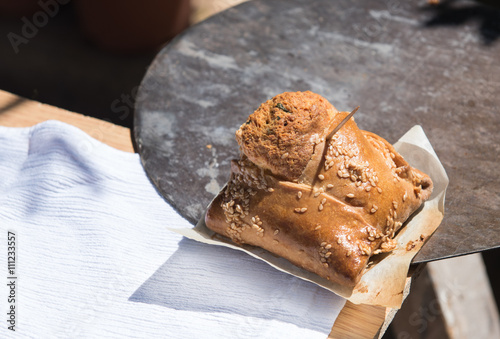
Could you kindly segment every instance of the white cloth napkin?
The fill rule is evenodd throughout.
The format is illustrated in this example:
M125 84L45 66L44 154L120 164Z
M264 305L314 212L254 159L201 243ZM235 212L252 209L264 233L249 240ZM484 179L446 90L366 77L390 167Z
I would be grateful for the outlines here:
M277 270L247 254L227 248L199 243L167 230L167 227L184 227L188 222L176 213L159 195L146 176L137 154L121 152L99 142L75 127L56 121L49 121L30 128L0 128L0 272L0 286L0 337L39 338L232 338L326 338L345 301L327 290ZM15 233L15 304L8 301L7 243L8 231ZM15 332L9 330L8 314L11 305L15 306Z

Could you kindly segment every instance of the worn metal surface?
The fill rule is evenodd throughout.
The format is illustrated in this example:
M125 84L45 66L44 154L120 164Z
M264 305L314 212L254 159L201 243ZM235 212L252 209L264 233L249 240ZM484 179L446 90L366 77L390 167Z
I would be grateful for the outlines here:
M420 124L424 129L448 173L450 180L443 223L414 260L421 262L500 246L500 111L500 11L468 1L450 1L436 7L426 5L424 1L333 1L258 0L242 4L189 29L160 52L145 76L137 97L134 135L144 167L161 194L184 216L193 223L201 217L206 206L228 179L230 160L239 155L233 133L262 102L283 91L311 90L325 96L340 110L351 110L360 104L356 119L361 128L375 132L393 143L413 125Z

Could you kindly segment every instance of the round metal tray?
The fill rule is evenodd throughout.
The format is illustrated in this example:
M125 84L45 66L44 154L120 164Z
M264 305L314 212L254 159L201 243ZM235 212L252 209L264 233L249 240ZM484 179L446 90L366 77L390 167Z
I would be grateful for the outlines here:
M365 1L293 0L258 0L248 2L221 13L185 31L158 54L144 78L137 97L134 136L146 172L159 191L185 218L194 223L201 217L206 206L228 179L230 160L239 156L234 132L262 102L284 91L310 90L324 96L340 110L350 110L359 105L356 121L361 128L377 133L392 143L415 124L422 125L450 177L445 220L416 258L417 262L484 249L500 245L500 181L498 175L500 152L499 78L500 32L498 11L469 1L451 2L435 7L418 2Z

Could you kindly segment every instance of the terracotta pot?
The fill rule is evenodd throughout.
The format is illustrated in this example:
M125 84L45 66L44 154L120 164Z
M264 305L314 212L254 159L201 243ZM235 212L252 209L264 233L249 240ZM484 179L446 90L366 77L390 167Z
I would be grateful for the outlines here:
M74 0L75 6L78 13L83 31L87 38L101 48L116 52L139 52L157 49L163 44L188 27L190 11L190 0L146 0L142 1L132 0Z

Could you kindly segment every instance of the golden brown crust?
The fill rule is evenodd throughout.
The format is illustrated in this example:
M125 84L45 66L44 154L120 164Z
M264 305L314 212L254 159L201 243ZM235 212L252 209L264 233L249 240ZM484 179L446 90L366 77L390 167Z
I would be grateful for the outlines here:
M370 241L363 241L358 244L353 240L363 238L371 231L375 231L356 210L326 193L315 197L310 186L275 180L266 175L266 189L252 190L245 180L240 181L239 174L248 170L248 163L233 162L233 177L226 188L213 202L206 215L206 225L214 231L230 238L235 242L258 246L287 259L294 264L307 270L312 271L325 278L348 286L352 285L366 265L369 256L362 256L359 244L369 247ZM250 198L249 205L244 204L245 199L233 199L243 188ZM332 220L335 220L336 229L331 228ZM226 206L234 201L233 206Z
M315 143L310 141L318 140L324 137L331 122L337 111L327 100L317 94L309 92L289 92L281 94L262 104L237 131L236 138L244 154L253 162L262 168L270 170L274 175L291 181L299 177L309 161L314 151Z
M311 94L285 93L265 103L251 117L251 123L242 126L238 132L237 137L244 153L240 160L232 162L230 181L209 207L205 219L208 228L231 239L236 243L258 246L287 259L294 264L344 286L354 286L358 281L371 255L392 250L395 244L392 238L408 217L429 197L432 190L432 182L428 176L410 166L387 141L372 133L360 130L352 118L329 141L323 138L349 113L331 111L324 98ZM288 112L272 113L278 102L286 104L285 109L291 109L291 101L297 115L290 130L279 127L276 123L262 124L262 119L272 116L284 116ZM307 161L279 161L283 157L266 156L266 151L293 154L292 159L302 154ZM309 116L305 112L311 112L330 120L320 123L315 117ZM262 133L271 124L272 134ZM318 139L310 139L313 134L319 135ZM306 107L323 107L315 110ZM285 139L286 143L276 142ZM271 139L264 135L276 137ZM303 132L307 137L298 134Z

